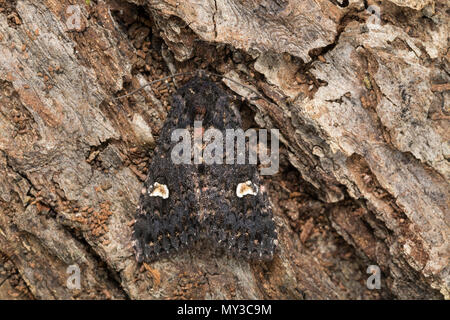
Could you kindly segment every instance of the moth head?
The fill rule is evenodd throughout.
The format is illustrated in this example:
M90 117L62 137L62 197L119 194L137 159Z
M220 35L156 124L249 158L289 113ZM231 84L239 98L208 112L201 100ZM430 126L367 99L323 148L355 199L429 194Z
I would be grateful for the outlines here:
M169 190L167 186L166 185L156 182L148 189L148 193L150 197L160 197L164 199L167 199L169 196Z
M248 181L241 183L238 184L236 189L236 193L237 197L241 198L245 196L246 195L253 195L253 196L257 195L258 191L258 187L249 180Z

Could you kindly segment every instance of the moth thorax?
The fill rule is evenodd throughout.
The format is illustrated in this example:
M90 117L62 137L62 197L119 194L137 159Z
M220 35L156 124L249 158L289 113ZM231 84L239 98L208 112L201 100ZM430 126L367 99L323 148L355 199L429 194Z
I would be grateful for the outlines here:
M152 187L150 187L148 191L150 197L160 197L164 199L167 199L169 196L169 190L167 186L166 185L155 182Z
M237 197L241 198L245 196L246 195L251 195L256 196L258 192L258 187L249 180L248 181L241 183L238 184L236 189L236 193Z

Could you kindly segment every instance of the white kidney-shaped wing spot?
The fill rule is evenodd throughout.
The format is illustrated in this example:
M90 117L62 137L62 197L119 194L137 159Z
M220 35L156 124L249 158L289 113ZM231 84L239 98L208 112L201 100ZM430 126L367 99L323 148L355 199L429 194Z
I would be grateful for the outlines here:
M159 184L158 182L155 182L152 188L149 188L149 196L152 197L160 197L164 199L167 199L169 196L169 190L167 186L163 184Z
M249 180L249 181L244 182L237 185L236 192L237 197L241 198L246 195L253 195L253 196L257 195L258 191L258 187Z

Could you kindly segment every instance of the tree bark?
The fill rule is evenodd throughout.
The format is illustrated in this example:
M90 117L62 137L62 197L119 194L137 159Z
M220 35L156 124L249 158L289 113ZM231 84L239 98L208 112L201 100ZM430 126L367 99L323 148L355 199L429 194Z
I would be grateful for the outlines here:
M69 1L0 0L0 298L73 299L170 299L183 298L266 299L379 299L383 298L450 299L449 126L449 107L448 1L434 0L351 1L273 0L189 0ZM230 92L247 99L240 110L247 126L279 129L282 143L280 173L264 178L273 207L279 238L279 252L270 263L247 262L197 247L151 264L137 265L131 246L132 223L142 182L148 170L147 165L171 102L169 97L188 76L176 78L169 87L159 82L128 98L114 99L149 82L177 72L208 69L237 81L215 79ZM370 264L381 268L381 289L371 291L366 284ZM80 269L80 289L69 285L71 265ZM260 99L238 82L261 93L266 99Z

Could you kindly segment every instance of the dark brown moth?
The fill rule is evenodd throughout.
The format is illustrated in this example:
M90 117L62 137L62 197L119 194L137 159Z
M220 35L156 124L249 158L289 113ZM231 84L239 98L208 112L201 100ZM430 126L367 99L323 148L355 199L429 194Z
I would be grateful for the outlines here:
M153 158L149 165L149 173L141 193L133 235L136 257L139 262L156 260L184 248L189 247L197 241L208 241L212 244L230 251L234 255L253 259L272 260L277 241L277 235L271 207L261 182L256 165L247 161L241 164L213 163L215 164L195 163L193 154L189 154L192 163L173 163L172 153L178 141L172 141L172 132L177 129L185 129L194 137L194 121L201 121L203 130L215 129L225 133L226 129L240 129L242 125L240 114L230 105L230 96L205 76L196 76L176 92L173 98L172 106L162 130Z

